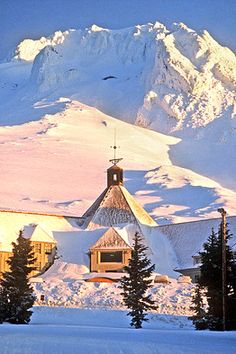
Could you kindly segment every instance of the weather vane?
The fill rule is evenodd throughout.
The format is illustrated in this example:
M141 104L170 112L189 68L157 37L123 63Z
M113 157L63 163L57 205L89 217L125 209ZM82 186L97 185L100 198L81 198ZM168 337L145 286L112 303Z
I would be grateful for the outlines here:
M117 148L118 148L120 147L116 145L116 129L114 129L114 145L109 147L113 148L114 152L113 159L108 160L114 165L115 165L123 159L124 158L117 158L116 156L116 152Z

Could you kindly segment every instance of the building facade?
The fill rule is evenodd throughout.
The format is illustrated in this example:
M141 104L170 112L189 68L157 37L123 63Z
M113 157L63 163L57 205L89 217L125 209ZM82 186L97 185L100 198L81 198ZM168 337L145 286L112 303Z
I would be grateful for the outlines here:
M28 238L33 248L34 256L35 260L32 266L36 269L29 274L30 277L36 276L44 272L53 264L56 254L57 247L56 246L56 242L50 234L46 231L38 224L31 224L24 227L23 232L23 237ZM8 262L9 258L13 255L12 251L12 247L9 243L7 246L0 244L0 280L3 273L10 270Z
M131 257L132 247L125 241L117 228L110 227L98 241L90 248L90 271L93 272L105 273L106 272L123 272L124 267L128 265Z

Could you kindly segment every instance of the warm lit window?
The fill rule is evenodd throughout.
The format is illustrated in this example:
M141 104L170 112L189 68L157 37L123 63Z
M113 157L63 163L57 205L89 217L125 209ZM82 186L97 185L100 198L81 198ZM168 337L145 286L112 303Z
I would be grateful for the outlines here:
M114 263L112 262L118 263L122 263L122 252L120 251L116 251L118 252L101 252L100 257L100 262L103 263Z
M113 174L113 181L117 181L118 179L118 178L117 174Z
M35 266L36 270L35 268L36 271L41 271L42 268L41 263L36 263Z
M52 245L51 244L47 244L45 247L45 254L51 254L52 252Z
M34 249L35 253L41 253L41 245L42 244L38 243L34 245Z

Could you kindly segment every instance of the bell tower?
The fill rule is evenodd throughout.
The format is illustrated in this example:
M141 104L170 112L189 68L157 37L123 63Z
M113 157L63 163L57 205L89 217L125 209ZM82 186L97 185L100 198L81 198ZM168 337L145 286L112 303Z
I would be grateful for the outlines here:
M123 169L116 165L123 159L121 158L117 158L116 155L117 146L116 143L116 131L115 129L114 136L114 145L110 147L113 148L114 152L114 156L113 159L109 160L113 165L109 168L107 170L107 186L108 188L113 185L123 185Z
M114 165L107 169L107 187L109 187L113 185L123 185L123 169L118 166L115 163Z

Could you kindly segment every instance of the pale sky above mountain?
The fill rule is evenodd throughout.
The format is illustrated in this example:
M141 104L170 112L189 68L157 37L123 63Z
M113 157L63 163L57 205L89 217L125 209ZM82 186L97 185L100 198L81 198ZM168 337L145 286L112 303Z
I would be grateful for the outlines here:
M145 23L158 21L163 23L168 26L174 22L182 22L195 29L207 29L213 36L218 41L234 50L236 49L235 40L235 36L236 0L191 0L111 0L11 0L0 0L0 7L1 38L0 47L0 59L5 58L8 52L18 43L25 38L37 38L43 36L47 36L58 30L65 30L69 28L85 28L95 23L100 26L108 28L117 29Z

